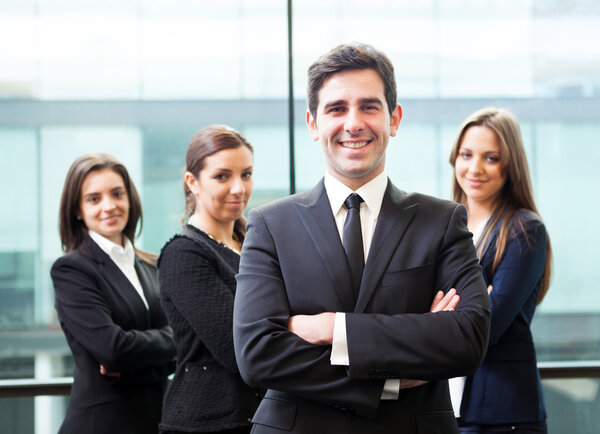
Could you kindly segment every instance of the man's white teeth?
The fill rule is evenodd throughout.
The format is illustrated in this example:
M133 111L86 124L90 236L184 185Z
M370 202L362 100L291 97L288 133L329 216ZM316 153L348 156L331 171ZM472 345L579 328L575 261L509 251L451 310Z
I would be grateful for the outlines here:
M342 146L349 148L356 149L361 148L367 145L368 143L368 141L362 141L360 142L342 142Z

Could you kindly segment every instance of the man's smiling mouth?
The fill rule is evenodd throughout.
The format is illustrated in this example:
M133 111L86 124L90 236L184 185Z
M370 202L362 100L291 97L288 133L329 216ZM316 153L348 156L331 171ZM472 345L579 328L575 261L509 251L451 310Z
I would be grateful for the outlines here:
M354 149L358 149L363 147L370 143L370 141L360 141L358 142L340 142L340 144L344 147Z

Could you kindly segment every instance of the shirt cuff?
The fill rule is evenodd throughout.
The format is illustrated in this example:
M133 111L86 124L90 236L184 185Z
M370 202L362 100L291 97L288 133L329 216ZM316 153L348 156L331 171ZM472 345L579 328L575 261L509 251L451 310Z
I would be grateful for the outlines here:
M397 400L398 398L400 387L400 379L386 379L380 400Z
M331 356L330 359L331 365L349 366L349 360L346 330L345 312L336 312L335 316L333 336Z
M331 365L349 366L349 359L346 329L345 312L336 312L334 323L332 350L330 359ZM380 400L397 400L398 398L400 387L400 379L386 379Z

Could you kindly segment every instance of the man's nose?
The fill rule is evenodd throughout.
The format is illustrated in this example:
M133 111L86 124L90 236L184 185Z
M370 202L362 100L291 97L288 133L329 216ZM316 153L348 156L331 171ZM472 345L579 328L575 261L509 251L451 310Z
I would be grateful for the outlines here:
M355 134L361 132L364 128L364 122L361 111L357 109L352 108L348 110L345 121L344 128L348 133Z

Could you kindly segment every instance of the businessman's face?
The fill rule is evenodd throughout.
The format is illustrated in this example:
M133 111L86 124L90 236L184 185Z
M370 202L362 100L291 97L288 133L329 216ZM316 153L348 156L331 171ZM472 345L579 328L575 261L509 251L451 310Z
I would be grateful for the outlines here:
M380 174L385 167L385 152L390 136L395 136L402 114L399 104L390 116L384 93L384 83L378 74L371 69L342 71L327 79L320 91L316 119L307 111L307 124L313 140L320 140L324 151L327 169L331 174L354 191Z

